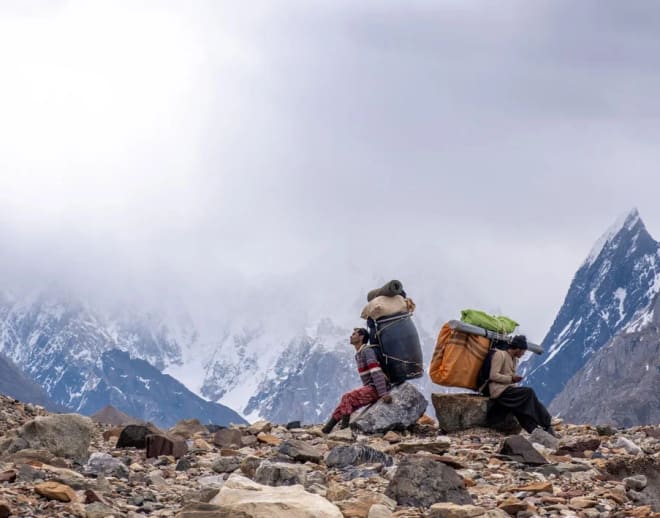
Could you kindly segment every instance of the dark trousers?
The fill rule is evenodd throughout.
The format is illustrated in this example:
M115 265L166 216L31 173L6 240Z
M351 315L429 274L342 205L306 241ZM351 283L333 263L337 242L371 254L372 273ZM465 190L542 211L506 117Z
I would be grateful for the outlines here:
M504 420L509 412L513 413L520 424L529 434L538 426L545 428L551 426L551 416L545 407L538 399L533 389L526 387L507 387L498 398L491 400L490 403L487 416L489 424L494 425Z

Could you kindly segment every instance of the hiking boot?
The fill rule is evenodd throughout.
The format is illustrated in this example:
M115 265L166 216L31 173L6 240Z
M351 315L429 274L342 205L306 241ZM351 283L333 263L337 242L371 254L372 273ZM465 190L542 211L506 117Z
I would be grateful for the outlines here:
M323 427L321 430L323 434L329 434L338 422L338 420L333 417L331 417Z
M553 430L552 426L548 426L543 428L544 431L549 434L556 438L559 438L559 435Z
M342 429L347 429L350 423L350 414L348 415L344 415L341 420L341 423L340 428Z

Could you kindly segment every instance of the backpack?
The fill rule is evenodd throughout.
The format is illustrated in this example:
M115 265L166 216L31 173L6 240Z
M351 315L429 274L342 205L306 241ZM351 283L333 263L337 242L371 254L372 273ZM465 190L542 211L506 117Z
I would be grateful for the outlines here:
M509 347L506 342L499 340L493 340L486 356L479 370L477 377L477 390L484 396L490 396L489 389L490 372L492 364L492 358L496 350L505 350Z
M391 384L397 385L407 380L423 377L423 357L418 333L409 313L401 313L388 317L382 318L374 322L374 326L370 328L373 332L370 342L380 364L382 370Z
M437 384L445 386L466 388L473 390L478 390L477 378L480 368L487 355L491 345L491 341L485 337L465 333L452 329L447 322L442 328L438 336L434 353L429 366L429 374L432 381Z

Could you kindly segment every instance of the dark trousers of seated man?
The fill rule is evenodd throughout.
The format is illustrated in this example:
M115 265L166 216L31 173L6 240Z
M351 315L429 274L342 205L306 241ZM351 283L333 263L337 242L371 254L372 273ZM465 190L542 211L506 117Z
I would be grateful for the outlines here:
M513 413L516 418L524 430L530 433L538 426L544 429L549 428L551 424L551 417L545 406L539 401L533 389L526 387L518 387L510 386L505 389L499 397L490 400L487 417L489 424L495 425L503 421L509 413Z

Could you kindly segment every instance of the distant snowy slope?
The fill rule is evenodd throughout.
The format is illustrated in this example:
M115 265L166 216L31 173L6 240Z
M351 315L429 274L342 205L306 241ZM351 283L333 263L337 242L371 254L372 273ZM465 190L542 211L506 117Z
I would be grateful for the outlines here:
M152 314L125 309L117 311L102 311L57 292L46 291L19 298L8 292L0 293L0 350L41 386L52 400L75 411L92 414L109 403L138 418L168 424L179 419L195 417L212 420L219 424L238 422L242 419L228 408L201 399L173 379L159 372L168 365L181 362L181 337L188 336L187 345L194 341L196 333L187 326L172 333L175 322L167 322ZM113 361L115 366L121 364L124 371L119 378L113 377L109 368ZM149 372L148 377L139 372Z
M578 270L571 284L563 304L543 343L545 354L531 357L523 366L526 383L534 387L542 401L549 403L561 391L568 380L604 345L616 334L625 328L639 330L649 322L654 298L660 289L660 246L648 233L637 211L633 210L621 219L600 238L584 263Z

